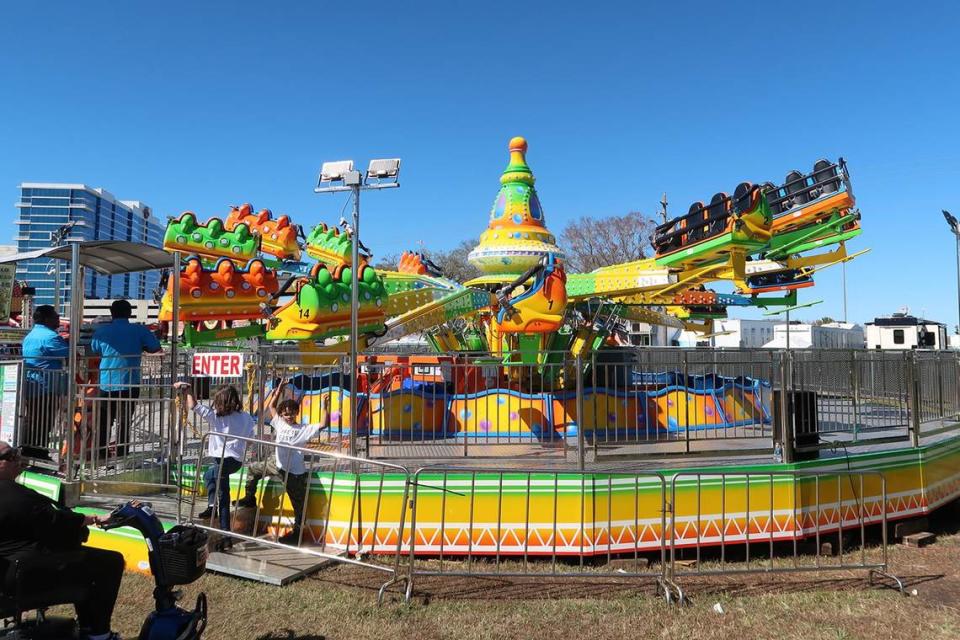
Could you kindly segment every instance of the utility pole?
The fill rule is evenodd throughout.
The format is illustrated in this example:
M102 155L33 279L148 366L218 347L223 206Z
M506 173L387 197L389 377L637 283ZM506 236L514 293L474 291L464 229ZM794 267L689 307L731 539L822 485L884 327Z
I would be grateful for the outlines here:
M945 219L956 239L957 253L957 276L958 298L958 315L960 315L960 222L946 210L941 210Z
M660 214L662 218L662 222L665 223L668 221L668 205L667 194L665 191L660 202L661 207Z
M847 309L847 297L846 274L846 262L841 263L842 271L842 283L843 305L843 322L846 323L848 322Z

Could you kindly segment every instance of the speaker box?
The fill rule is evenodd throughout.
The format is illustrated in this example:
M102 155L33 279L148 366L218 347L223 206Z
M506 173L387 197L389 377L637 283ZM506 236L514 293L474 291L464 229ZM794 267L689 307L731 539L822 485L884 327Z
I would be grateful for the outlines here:
M818 428L817 401L816 393L812 391L792 391L787 394L789 399L787 410L788 424L792 423L794 427L793 431L795 435L794 446L794 461L818 459L820 450L816 448L820 443ZM773 410L774 440L782 443L783 439L782 410L781 412L782 395L781 391L774 389L773 394Z

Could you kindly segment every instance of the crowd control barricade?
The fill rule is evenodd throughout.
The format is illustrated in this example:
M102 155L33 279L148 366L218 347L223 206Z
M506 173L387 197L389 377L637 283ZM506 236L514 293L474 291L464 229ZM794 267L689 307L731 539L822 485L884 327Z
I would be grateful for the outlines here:
M143 354L140 367L111 368L108 378L97 362L88 360L78 370L77 394L71 406L71 433L63 447L73 447L74 469L70 475L82 481L87 492L91 486L96 493L121 493L141 492L149 488L162 492L175 489L175 475L177 431L172 387L173 373L168 354L151 355Z
M21 360L19 378L14 383L19 392L16 444L23 447L34 457L47 457L51 463L58 461L66 427L69 404L66 399L68 374L64 358L38 358L31 358L31 367ZM6 363L0 363L4 368L4 386L11 383L6 378Z
M223 504L220 493L224 474L224 457L206 457L195 467L189 499L180 505L181 517L234 543L285 549L321 559L367 568L387 574L389 578L381 587L379 594L381 601L388 587L398 583L408 583L409 577L402 563L411 474L403 466L348 456L335 451L290 446L263 439L228 436L246 445L242 466L228 478L230 504L247 496L247 486L253 479L251 471L266 475L252 485L252 505L231 504L230 528L221 527L218 510L202 520L198 515L210 501L215 505ZM267 465L275 462L278 450L283 455L295 452L304 455L305 473L300 477ZM202 450L206 452L212 434L206 432L201 439ZM304 497L300 506L296 505L298 493ZM207 487L213 485L214 494L207 494Z
M865 470L818 471L678 472L670 480L670 503L673 516L669 538L670 554L667 577L678 585L686 576L731 575L866 570L871 581L877 576L885 577L903 591L903 582L888 573L887 524L888 505L887 482L883 472ZM868 552L872 532L879 548Z
M254 416L257 422L256 437L263 438L265 426L262 408L268 392L263 364L265 354L269 349L269 345L260 345L249 351L213 346L197 347L181 351L178 356L178 381L190 381L197 402L207 403L217 391L225 386L233 386L239 394L244 410ZM206 427L198 416L187 408L181 395L177 394L175 398L173 428L175 439L172 448L176 455L175 476L187 482L190 474L183 469L184 464L191 464L204 455L201 439ZM213 354L229 354L238 356L239 366L228 374L203 371L195 371L195 356L203 356Z
M658 472L585 472L542 469L516 469L433 466L419 469L413 477L408 549L412 581L427 576L569 578L635 578L652 580L668 600L683 597L666 578L664 571L668 560L669 515L666 504L666 479Z

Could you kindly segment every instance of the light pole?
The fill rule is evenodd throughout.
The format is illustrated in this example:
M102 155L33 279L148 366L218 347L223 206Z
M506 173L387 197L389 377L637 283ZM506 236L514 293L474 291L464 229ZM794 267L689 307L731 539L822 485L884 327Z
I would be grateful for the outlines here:
M771 316L778 315L782 313L786 313L786 350L790 351L790 312L798 309L811 307L823 302L823 300L818 300L807 303L794 305L782 309L764 313L765 316Z
M345 230L351 237L351 302L350 357L351 376L350 431L349 440L350 456L357 457L358 395L359 285L359 250L360 192L364 190L391 188L399 187L399 174L401 159L395 158L371 160L365 175L361 172L354 169L354 164L352 160L330 162L323 162L315 193L326 193L350 191L353 197L353 220L352 227L345 225Z
M71 230L77 223L77 221L69 221L51 233L51 247L58 247L63 245L64 240ZM60 293L61 287L61 275L60 260L55 258L54 263L55 288L54 295L54 306L58 314L62 313L61 304L61 297Z
M843 322L846 323L847 321L847 297L846 274L846 262L841 263L842 273L842 284L843 306Z
M54 276L54 298L53 296L54 307L58 314L60 313L60 276L59 259L53 259L48 262L46 274Z
M945 210L941 210L945 219L956 239L957 245L957 258L958 270L957 275L958 297L958 323L960 323L960 221L949 212Z

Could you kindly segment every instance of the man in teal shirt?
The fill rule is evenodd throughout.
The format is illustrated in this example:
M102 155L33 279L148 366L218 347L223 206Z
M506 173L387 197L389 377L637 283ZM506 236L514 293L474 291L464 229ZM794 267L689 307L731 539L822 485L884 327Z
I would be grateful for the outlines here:
M23 340L22 349L25 368L25 394L26 402L24 427L19 435L18 443L22 446L35 447L46 449L53 445L52 435L58 431L56 423L61 401L67 387L64 365L69 353L68 343L57 333L61 318L52 305L40 305L33 312L34 327Z
M158 353L162 348L157 338L144 326L131 323L132 307L127 300L115 300L111 306L112 321L98 328L94 333L91 344L91 351L100 356L99 375L100 396L103 400L99 403L99 439L96 445L102 459L106 457L111 425L114 419L117 423L116 455L123 458L129 444L129 427L133 416L136 400L140 396L141 368L141 353Z

